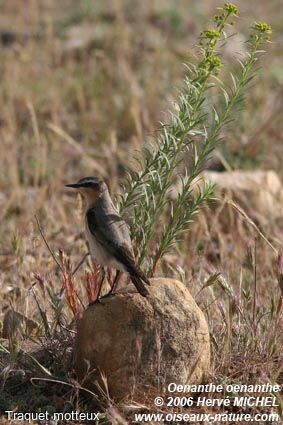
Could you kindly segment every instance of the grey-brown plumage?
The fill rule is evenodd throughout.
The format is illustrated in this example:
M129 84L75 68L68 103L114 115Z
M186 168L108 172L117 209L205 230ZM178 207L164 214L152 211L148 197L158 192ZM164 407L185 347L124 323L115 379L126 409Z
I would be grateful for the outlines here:
M107 266L124 272L128 274L138 291L143 296L147 296L149 293L143 282L150 283L140 268L135 261L130 235L129 229L126 223L119 215L113 203L109 193L108 188L105 182L96 177L88 177L80 180L76 184L66 185L69 187L77 188L84 196L87 202L87 207L85 217L86 232L91 254L95 257L101 266Z

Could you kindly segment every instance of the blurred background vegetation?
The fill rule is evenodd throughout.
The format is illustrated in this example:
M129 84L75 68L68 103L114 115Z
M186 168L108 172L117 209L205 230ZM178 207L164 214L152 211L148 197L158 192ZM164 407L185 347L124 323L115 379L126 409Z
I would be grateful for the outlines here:
M32 1L1 1L1 74L0 91L1 113L1 188L2 206L14 195L14 207L21 217L26 205L33 207L38 196L38 190L59 190L62 183L83 175L96 172L108 177L121 176L135 149L139 149L149 135L155 131L174 97L185 70L183 62L193 61L193 47L201 30L205 28L219 3L215 1L172 0L140 1L107 0L103 1ZM237 2L241 10L239 23L240 35L225 53L224 61L228 62L243 49L242 44L253 20L267 20L273 27L273 42L262 66L260 81L251 92L245 110L225 138L225 155L232 168L252 168L258 165L281 172L280 150L282 141L281 118L283 73L282 68L282 1L261 1ZM1 215L7 217L7 206Z

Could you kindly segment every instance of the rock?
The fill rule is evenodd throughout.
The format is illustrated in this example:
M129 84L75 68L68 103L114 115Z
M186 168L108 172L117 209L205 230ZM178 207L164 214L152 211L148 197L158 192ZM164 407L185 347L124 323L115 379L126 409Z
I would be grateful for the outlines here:
M203 314L186 288L180 281L162 278L151 279L150 296L146 298L141 297L137 292L131 292L130 285L118 292L115 296L102 300L103 304L97 303L88 308L78 323L78 329L75 353L75 366L79 379L83 382L83 386L97 392L97 383L104 388L101 378L101 374L105 374L107 381L107 385L110 396L119 400L134 396L140 401L145 400L147 396L159 395L165 392L168 384L172 382L179 384L200 383L205 378L210 366L210 344L208 327Z
M64 51L72 51L81 50L89 47L93 42L97 45L102 45L105 40L109 35L109 25L105 23L97 23L94 25L75 25L68 27L65 33L65 41L63 47Z
M205 171L203 174L204 180L209 181L216 184L217 188L216 191L227 193L229 197L236 201L250 216L258 221L263 221L260 219L275 219L282 214L283 189L280 179L277 174L273 171L258 170L252 171L236 170L238 171L224 172Z
M31 336L37 335L41 332L41 328L39 324L33 320L30 319L18 312L12 309L6 311L3 321L2 337L8 339L21 335L22 336Z
M9 47L16 43L20 43L22 44L27 42L29 38L29 36L28 32L24 33L22 33L16 32L12 30L7 30L1 29L0 32L0 41L1 45L5 47Z

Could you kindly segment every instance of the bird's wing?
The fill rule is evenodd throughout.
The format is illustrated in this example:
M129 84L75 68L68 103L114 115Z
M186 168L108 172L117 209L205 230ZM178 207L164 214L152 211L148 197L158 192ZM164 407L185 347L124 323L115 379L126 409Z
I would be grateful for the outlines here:
M91 233L100 244L118 261L124 265L129 272L135 269L136 267L130 238L129 229L125 222L117 213L105 214L98 213L92 208L86 212L88 226Z

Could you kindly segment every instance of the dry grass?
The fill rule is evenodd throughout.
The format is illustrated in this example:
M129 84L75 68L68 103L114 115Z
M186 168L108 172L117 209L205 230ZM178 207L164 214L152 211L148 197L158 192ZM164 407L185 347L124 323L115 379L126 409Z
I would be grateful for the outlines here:
M8 343L10 355L2 354L0 358L0 410L17 408L21 410L80 408L94 410L98 405L78 396L77 384L72 380L71 357L73 315L61 291L63 277L40 235L34 216L38 216L49 244L54 252L64 251L65 265L72 270L86 251L82 226L80 201L64 190L64 184L83 176L98 174L106 178L113 192L119 193L118 183L132 163L135 153L158 126L158 122L174 96L174 86L178 85L184 72L181 63L193 58L192 45L217 4L213 1L140 1L133 7L132 2L122 0L97 2L85 2L45 0L41 2L30 0L27 7L20 0L1 3L0 27L1 31L0 132L1 147L0 166L0 321L10 306L40 324L38 331L28 342L17 336ZM185 282L206 314L212 335L213 363L211 380L256 383L263 381L282 382L282 298L278 284L277 256L243 215L220 202L215 208L203 212L177 251L165 257L156 274L171 276L186 276ZM274 40L260 74L260 82L251 89L245 109L226 134L222 153L231 168L274 169L283 180L282 159L282 49L282 1L254 1L238 1L243 18L239 25L245 35L250 15L259 20L266 20L273 26ZM282 239L283 218L259 224L260 229L278 250ZM91 296L85 265L67 285L74 284L84 305ZM43 366L63 381L73 382L73 387L43 383L40 390L31 385L29 379L33 376L47 376ZM211 285L201 290L208 278L219 271L222 276ZM80 47L73 44L76 31L87 38ZM44 349L37 359L24 353L31 349ZM180 274L171 267L177 263Z

